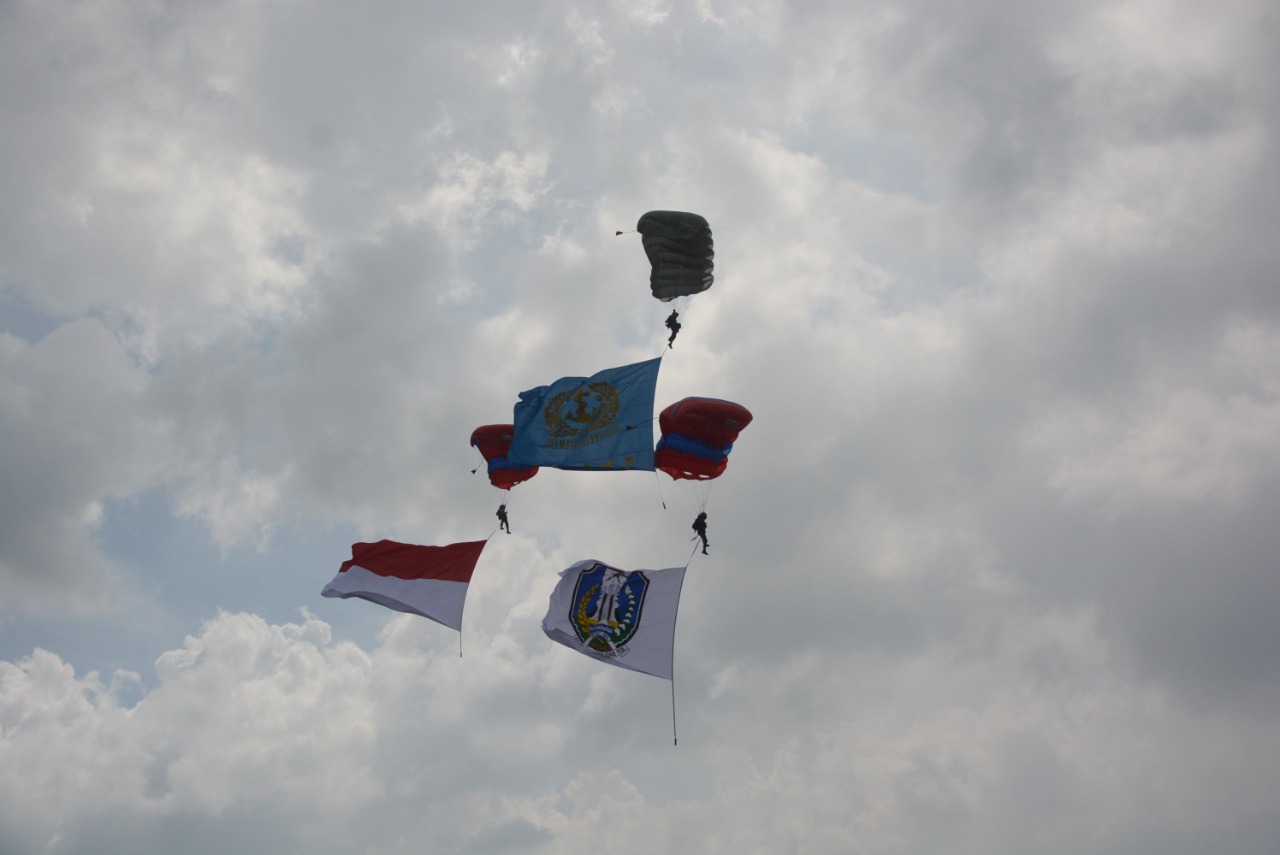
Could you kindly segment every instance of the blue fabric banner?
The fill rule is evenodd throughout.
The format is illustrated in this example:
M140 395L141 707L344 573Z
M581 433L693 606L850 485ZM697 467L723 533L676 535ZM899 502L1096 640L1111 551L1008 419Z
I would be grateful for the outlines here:
M520 393L520 401L514 407L514 434L508 453L508 463L519 466L540 466L576 470L653 470L653 429L655 388L661 357L648 361L601 371L589 377L569 377Z

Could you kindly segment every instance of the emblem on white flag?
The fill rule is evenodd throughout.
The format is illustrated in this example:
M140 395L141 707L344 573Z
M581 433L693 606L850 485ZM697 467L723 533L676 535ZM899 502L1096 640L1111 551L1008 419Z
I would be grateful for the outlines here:
M685 568L626 571L595 560L584 560L561 572L561 579L551 596L543 628L549 637L590 657L621 667L671 679L675 621Z

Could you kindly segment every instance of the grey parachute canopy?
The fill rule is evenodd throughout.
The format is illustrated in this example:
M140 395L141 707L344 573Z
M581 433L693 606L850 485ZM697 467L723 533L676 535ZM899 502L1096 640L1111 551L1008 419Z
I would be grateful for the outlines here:
M706 219L697 214L677 211L651 211L642 215L637 224L637 231L642 235L644 248L652 267L650 281L653 296L666 303L678 297L701 293L712 286L714 250L711 230Z

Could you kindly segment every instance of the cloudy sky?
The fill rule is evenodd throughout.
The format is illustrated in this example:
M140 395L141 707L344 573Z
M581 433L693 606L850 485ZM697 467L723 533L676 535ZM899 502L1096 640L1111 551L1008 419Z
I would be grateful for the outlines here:
M459 852L1060 853L1254 853L1280 850L1280 287L1280 11L1273 2L662 2L91 2L0 2L0 751L0 853ZM474 474L473 427L507 420L520 390L661 354L667 307L651 298L635 221L651 208L701 212L716 234L716 286L691 300L658 380L659 407L690 394L738 400L756 414L709 499L711 555L689 563L675 654L676 747L670 683L599 664L548 641L538 626L560 569L586 557L633 569L684 565L694 505L665 475L544 472L511 494L512 535L494 535L470 588L463 634L361 601L319 597L355 541L386 538L429 544L489 537L500 493Z

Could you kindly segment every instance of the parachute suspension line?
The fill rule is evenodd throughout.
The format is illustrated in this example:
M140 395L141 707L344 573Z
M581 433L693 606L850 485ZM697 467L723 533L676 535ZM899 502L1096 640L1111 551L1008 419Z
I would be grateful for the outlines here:
M658 476L656 468L654 471L655 483L663 509L667 511L667 507L662 489L661 480Z
M687 502L690 508L696 513L705 510L706 500L702 497L705 481L694 480L689 482L683 491Z
M715 482L712 478L699 483L699 512L705 512Z
M480 464L470 470L471 474L475 474L483 469L487 471L487 462L482 454L477 447L473 445L472 447L481 458Z
M676 486L687 509L697 512L697 503L693 493L694 488L688 484L681 484Z

